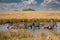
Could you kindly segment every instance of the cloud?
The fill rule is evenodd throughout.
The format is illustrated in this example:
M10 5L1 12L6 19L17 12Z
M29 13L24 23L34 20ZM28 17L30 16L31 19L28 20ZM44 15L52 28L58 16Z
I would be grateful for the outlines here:
M0 2L9 3L17 3L21 1L22 0L0 0Z
M14 10L18 9L18 4L16 3L0 3L1 7L0 5L0 10Z
M22 9L31 7L32 9L32 5L34 5L38 2L34 0L21 0L21 2L17 3L0 3L0 10L21 10Z
M43 0L45 1L40 4L40 8L44 9L47 10L45 9L52 10L56 10L60 9L59 6L60 8L59 4L60 6L60 1L58 0Z
M21 0L24 2L21 3L29 5L30 4L34 4L38 3L34 0L23 0L25 1Z

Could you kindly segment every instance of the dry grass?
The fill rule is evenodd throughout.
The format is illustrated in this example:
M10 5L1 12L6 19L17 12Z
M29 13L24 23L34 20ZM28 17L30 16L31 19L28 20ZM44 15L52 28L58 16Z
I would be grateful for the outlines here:
M8 32L0 32L0 40L60 40L60 34L56 32L50 33L52 34L47 35L44 33L38 33L36 37L31 33L26 31L26 29L20 29L16 30L13 30L15 31L11 30ZM41 19L39 18L44 19L52 19L50 18L56 19L60 19L60 11L7 11L9 12L5 11L7 12L0 12L0 19L33 19L31 18L36 19Z
M0 40L60 40L60 34L57 32L52 32L51 34L47 35L44 33L38 33L37 36L35 36L31 33L26 31L26 29L17 29L19 30L15 31L10 30L10 32L0 32Z
M14 40L26 38L33 38L34 37L32 33L26 31L26 29L20 29L13 31L14 30L10 30L9 32L0 32L0 40Z
M52 19L50 18L56 19L60 19L60 11L3 11L5 12L0 12L0 19L33 19L31 18L37 19L35 18L40 19L40 18L43 19Z

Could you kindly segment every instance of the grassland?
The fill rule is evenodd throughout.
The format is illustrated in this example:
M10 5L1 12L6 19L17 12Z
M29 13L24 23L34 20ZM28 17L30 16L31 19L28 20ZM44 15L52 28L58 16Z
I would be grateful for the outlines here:
M11 30L8 32L0 32L0 40L60 40L60 34L57 32L53 32L48 35L42 32L41 34L41 32L36 35L38 36L34 36L33 33L27 32L26 29L19 29L15 31Z
M60 11L0 11L0 24L9 23L24 22L32 22L36 21L43 22L50 21L48 20L53 19L55 22L58 21L60 22Z
M60 19L60 11L1 11L0 14L0 19Z
M23 22L27 22L28 20L28 22L39 21L49 21L50 19L54 19L56 21L60 21L60 11L1 11L0 14L0 24L9 23ZM0 32L0 40L60 40L60 33L56 32L52 32L51 34L47 35L44 33L38 33L37 36L34 36L33 33L27 32L26 29L18 29L15 31L11 30L8 32Z

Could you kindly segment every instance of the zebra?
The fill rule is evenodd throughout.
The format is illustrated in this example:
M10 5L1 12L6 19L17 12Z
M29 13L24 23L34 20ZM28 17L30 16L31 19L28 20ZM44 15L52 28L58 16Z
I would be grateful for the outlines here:
M27 22L24 24L26 29L28 29L30 27L32 30L32 23L30 22L27 23Z
M36 28L40 29L40 22L33 22L33 24L31 24L35 27L33 28Z
M46 23L44 26L44 28L52 29L56 26L57 28L57 23L52 20L49 21L51 22Z

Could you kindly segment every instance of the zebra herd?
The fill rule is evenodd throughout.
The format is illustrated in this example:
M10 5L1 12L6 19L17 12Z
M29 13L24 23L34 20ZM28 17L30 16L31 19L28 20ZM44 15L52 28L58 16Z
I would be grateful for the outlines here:
M34 28L35 29L36 28L40 29L42 26L43 28L52 29L56 26L57 27L57 25L56 22L53 21L53 20L50 20L49 22L43 22L42 24L41 22L24 22L24 23L17 23L17 24L13 24L14 26L11 25L7 27L9 29L11 27L11 29L25 28L25 29L28 29L31 28L32 29ZM12 26L12 27L11 27Z

